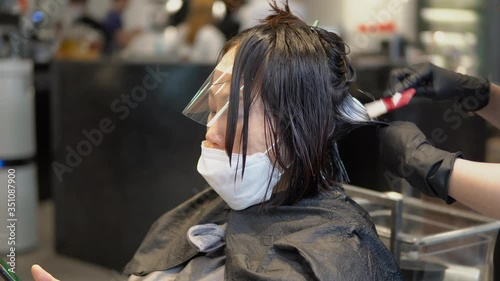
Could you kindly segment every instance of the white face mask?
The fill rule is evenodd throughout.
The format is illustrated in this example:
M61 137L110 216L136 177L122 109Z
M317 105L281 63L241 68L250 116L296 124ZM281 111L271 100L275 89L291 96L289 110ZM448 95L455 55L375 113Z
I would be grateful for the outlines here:
M229 165L229 158L224 150L208 148L201 144L202 152L197 167L198 171L210 185L233 210L241 210L260 203L269 200L272 194L272 190L279 180L282 173L272 165L270 160L265 153L261 152L246 156L246 164L243 179L242 176L242 155L232 153L232 166ZM241 163L236 164L239 158ZM271 189L267 190L268 185Z

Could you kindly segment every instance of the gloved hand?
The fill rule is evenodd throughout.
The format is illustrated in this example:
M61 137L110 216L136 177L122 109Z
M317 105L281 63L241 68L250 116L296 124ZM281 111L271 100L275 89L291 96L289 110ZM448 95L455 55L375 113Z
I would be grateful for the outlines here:
M413 186L428 196L441 198L450 205L456 200L448 196L448 185L450 176L453 169L454 163L457 157L462 157L462 153L452 153L438 149L431 145L427 140L425 136L414 123L396 121L385 127L378 128L378 135L380 146L381 159L390 172L406 180Z
M442 100L453 99L462 104L466 111L476 111L481 109L487 105L489 100L490 85L489 80L460 74L446 69L441 68L429 63L424 63L411 68L406 68L396 69L391 72L390 83L392 93L401 92L409 88L416 88L416 96L424 96L436 100Z

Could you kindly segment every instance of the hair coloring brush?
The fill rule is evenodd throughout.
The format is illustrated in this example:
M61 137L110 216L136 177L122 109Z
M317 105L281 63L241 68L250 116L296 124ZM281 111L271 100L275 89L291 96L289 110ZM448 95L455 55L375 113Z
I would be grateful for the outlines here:
M397 93L390 97L384 98L371 102L367 103L363 105L360 101L355 98L351 96L345 100L341 109L342 114L348 119L353 121L360 122L372 120L384 114L395 110L404 106L408 104L417 91L413 88L409 88L411 89L406 90L401 93ZM363 93L365 92L359 91Z
M406 90L401 93L395 93L393 96L385 98L368 103L364 104L367 113L370 119L376 118L386 113L390 112L407 105L413 97L417 91L413 88L411 88Z

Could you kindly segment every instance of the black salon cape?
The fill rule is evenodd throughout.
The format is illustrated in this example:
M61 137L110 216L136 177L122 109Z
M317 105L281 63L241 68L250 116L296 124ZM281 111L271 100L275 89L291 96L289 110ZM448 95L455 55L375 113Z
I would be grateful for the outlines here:
M366 212L342 192L332 190L308 199L303 199L293 206L281 206L265 212L257 205L241 211L230 210L227 205L212 189L208 188L161 217L154 223L134 256L124 270L126 274L145 275L154 271L161 271L183 264L199 254L198 250L190 244L186 237L187 230L194 225L209 223L221 224L227 222L225 251L226 257L225 280L281 280L285 281L304 280L340 281L351 280L373 281L378 280L402 280L398 267L392 255L379 239L375 231L374 226Z

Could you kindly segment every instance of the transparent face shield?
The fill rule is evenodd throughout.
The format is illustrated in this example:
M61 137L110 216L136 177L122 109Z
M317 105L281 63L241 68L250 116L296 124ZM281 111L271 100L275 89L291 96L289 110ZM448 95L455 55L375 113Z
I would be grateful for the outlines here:
M229 103L229 99L232 71L232 65L224 68L217 67L209 76L200 89L182 112L184 115L197 122L210 128L217 120L227 120L227 110ZM244 88L241 85L240 91Z

